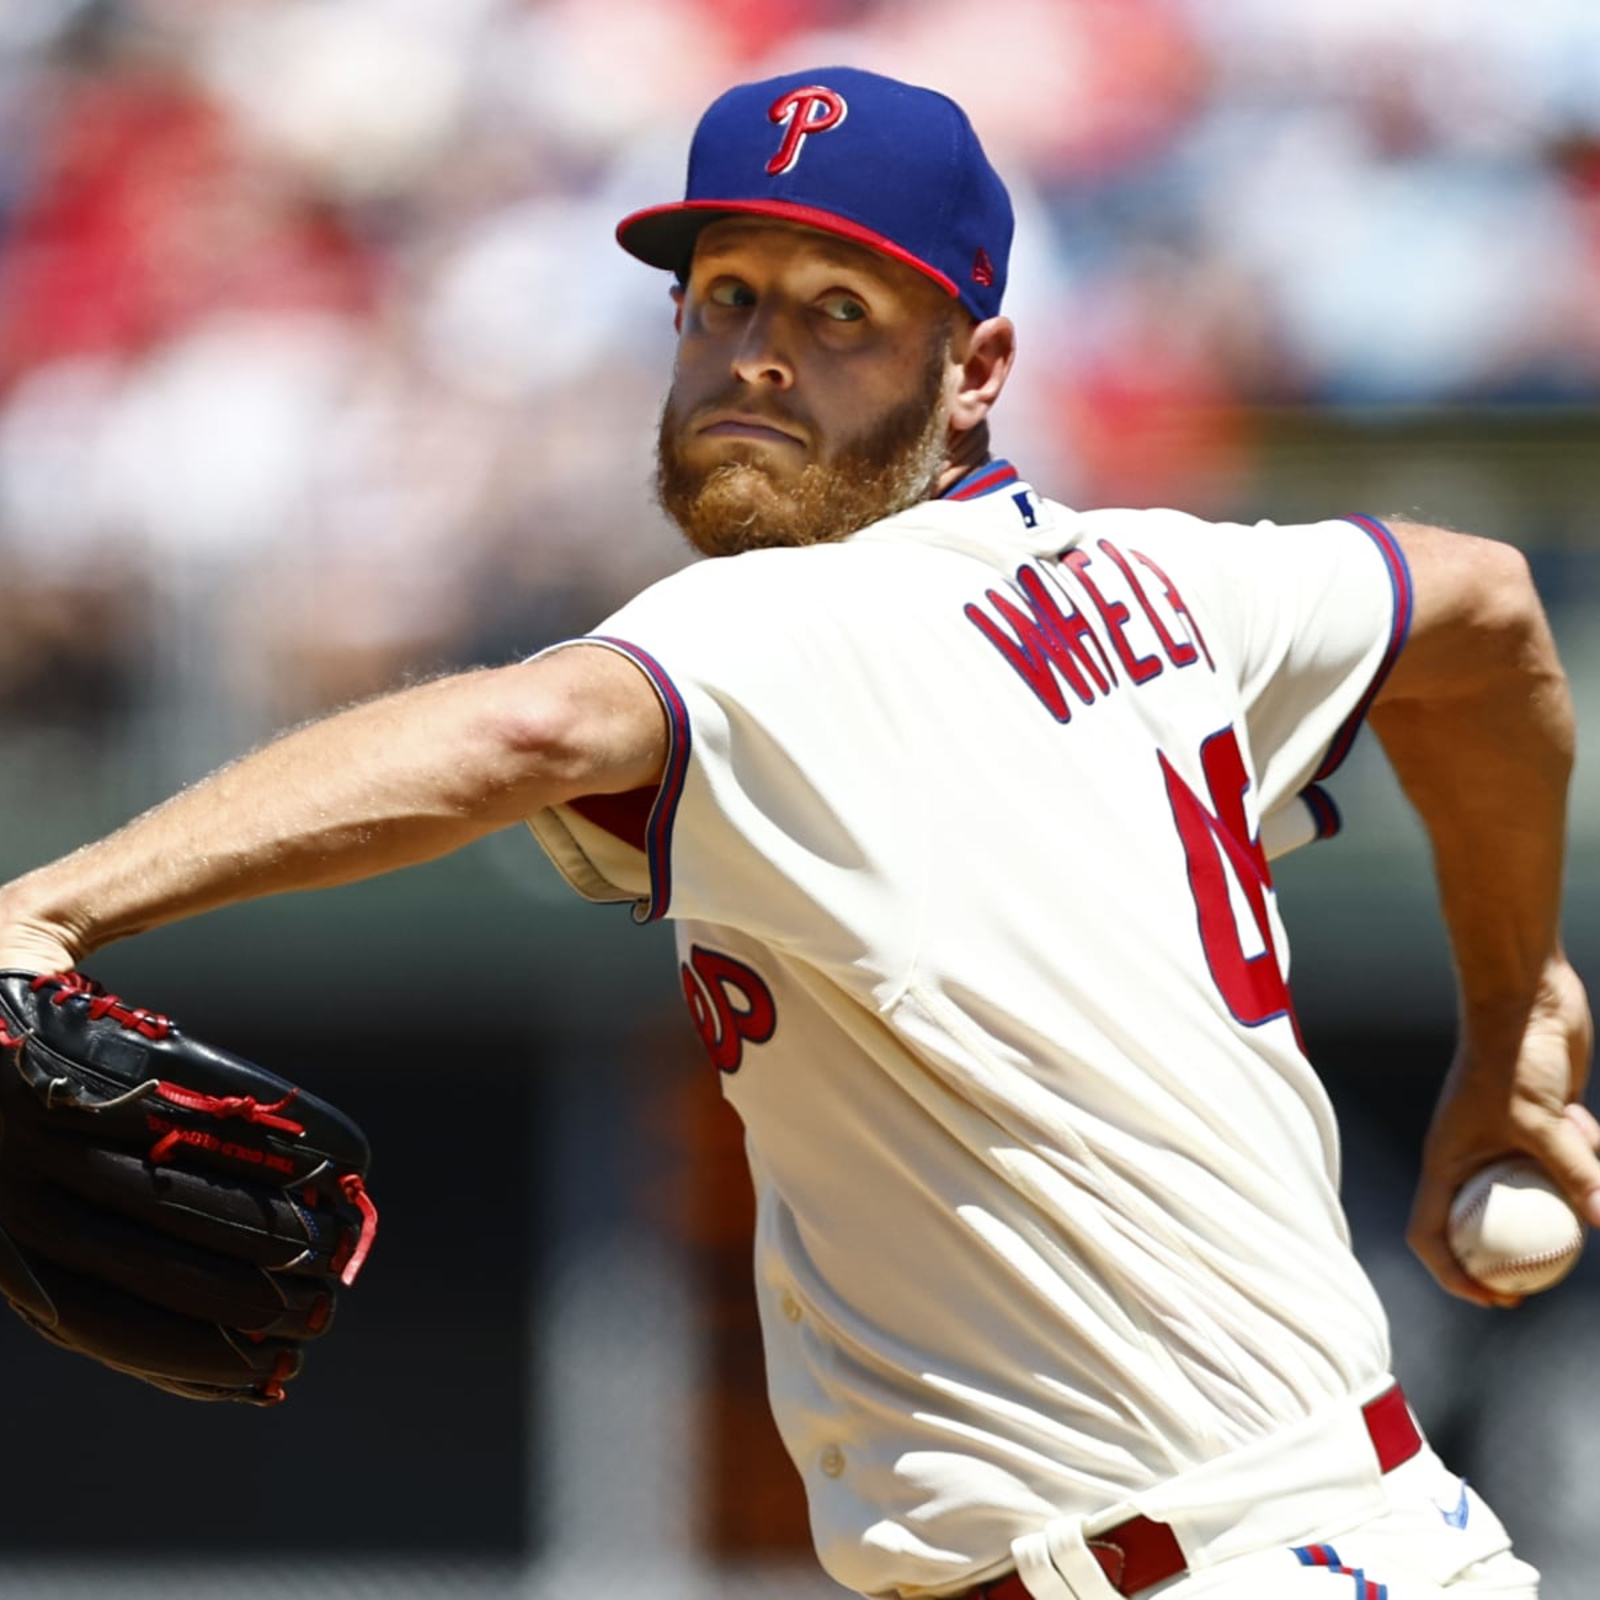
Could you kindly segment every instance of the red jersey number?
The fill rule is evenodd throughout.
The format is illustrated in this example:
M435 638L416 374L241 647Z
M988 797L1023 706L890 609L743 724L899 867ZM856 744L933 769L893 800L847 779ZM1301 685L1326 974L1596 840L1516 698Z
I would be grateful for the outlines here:
M1251 836L1243 801L1250 781L1232 726L1206 738L1200 751L1207 792L1204 798L1193 790L1162 753L1158 754L1175 822L1184 847L1190 887L1196 909L1199 934L1212 976L1232 1016L1244 1026L1256 1026L1293 1011L1275 943L1269 909L1272 879L1258 835ZM1257 954L1246 954L1242 921L1229 887L1230 879L1237 884L1254 926Z
M680 970L683 991L695 1026L710 1058L720 1072L736 1073L742 1062L745 1043L762 1044L771 1038L777 1026L776 1007L770 990L757 972L730 956L694 944Z

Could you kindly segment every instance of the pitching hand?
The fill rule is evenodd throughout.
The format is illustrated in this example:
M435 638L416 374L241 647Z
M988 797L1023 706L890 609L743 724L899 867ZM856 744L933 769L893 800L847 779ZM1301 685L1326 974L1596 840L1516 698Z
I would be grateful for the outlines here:
M1520 1153L1533 1157L1548 1171L1588 1224L1600 1227L1600 1123L1581 1102L1593 1047L1593 1024L1584 985L1568 963L1552 961L1534 1003L1523 1015L1469 1029L1446 1079L1424 1147L1421 1176L1407 1235L1412 1248L1445 1290L1481 1305L1512 1305L1519 1299L1487 1290L1466 1275L1445 1242L1451 1200L1469 1175L1499 1157Z

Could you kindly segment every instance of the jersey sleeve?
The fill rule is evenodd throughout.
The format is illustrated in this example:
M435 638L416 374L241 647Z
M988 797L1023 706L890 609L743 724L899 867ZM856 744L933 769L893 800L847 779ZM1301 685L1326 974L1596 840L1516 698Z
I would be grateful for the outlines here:
M1354 703L1340 719L1311 775L1318 781L1329 778L1344 761L1365 718L1407 641L1413 609L1412 579L1401 547L1388 527L1376 518L1354 515L1331 524L1335 536L1329 540L1330 565L1319 577L1324 586L1313 618L1301 621L1312 642L1292 648L1257 703L1257 718L1266 741L1291 740L1289 728L1299 715L1295 700L1297 679L1309 659L1312 679L1325 659L1341 682L1329 697L1336 716L1351 693L1359 690ZM1347 674L1340 670L1344 658L1355 662ZM1366 538L1352 537L1348 529L1355 528Z
M568 883L584 898L599 903L632 901L636 920L651 921L663 915L671 896L670 838L690 756L692 734L686 706L671 677L649 653L621 639L601 633L559 643L540 653L545 656L575 644L602 645L626 656L642 671L661 701L666 718L668 746L663 777L658 787L615 795L597 794L544 810L527 819L530 830Z
M650 793L578 800L528 819L533 832L570 883L590 900L633 900L636 920L653 921L669 916L715 920L731 906L754 908L776 928L794 923L801 880L816 889L830 859L850 856L839 789L849 790L851 762L828 791L807 777L848 740L838 724L839 633L826 611L826 551L795 562L796 551L767 551L730 561L697 563L645 590L578 643L604 646L629 658L653 687L665 714L668 738L665 774Z

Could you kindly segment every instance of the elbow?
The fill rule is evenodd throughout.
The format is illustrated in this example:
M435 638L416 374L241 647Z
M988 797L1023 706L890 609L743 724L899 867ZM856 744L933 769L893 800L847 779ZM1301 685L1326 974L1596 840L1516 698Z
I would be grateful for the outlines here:
M1482 653L1491 661L1502 660L1512 672L1523 678L1532 694L1570 705L1570 692L1545 609L1524 552L1506 544L1492 543L1483 578L1484 591L1479 600Z
M579 715L562 697L530 692L514 670L486 669L440 681L422 692L448 698L450 703L434 723L439 807L452 816L494 824L514 822L581 792L586 763Z
M576 647L485 674L485 689L477 698L473 742L486 768L492 773L497 806L523 816L586 794L623 792L659 782L665 758L668 726L659 700L637 667L608 648Z
M1509 543L1403 523L1397 529L1412 574L1414 606L1409 640L1386 688L1385 699L1429 702L1475 697L1491 687L1503 688L1517 680L1533 692L1565 694L1566 684L1546 615L1525 554Z
M499 770L508 785L537 794L541 805L551 805L582 791L592 768L592 756L583 721L574 708L557 698L530 697L486 709L480 737L492 765Z
M1472 607L1478 629L1486 640L1514 648L1522 642L1535 640L1547 634L1544 609L1527 558L1520 549L1500 541L1473 540L1473 559L1475 583Z
M1410 527L1406 541L1416 587L1420 622L1433 611L1445 626L1472 633L1485 641L1508 641L1535 630L1544 613L1527 559L1520 549L1504 541L1428 528Z
M1468 584L1461 603L1476 655L1484 670L1499 675L1507 672L1525 677L1530 684L1566 682L1545 612L1528 560L1520 549L1499 541L1473 539Z
M1461 605L1470 629L1470 647L1462 652L1456 687L1458 696L1492 718L1497 713L1538 730L1544 761L1563 776L1570 774L1575 754L1576 722L1570 687L1529 563L1522 550L1497 540L1470 540L1470 584Z

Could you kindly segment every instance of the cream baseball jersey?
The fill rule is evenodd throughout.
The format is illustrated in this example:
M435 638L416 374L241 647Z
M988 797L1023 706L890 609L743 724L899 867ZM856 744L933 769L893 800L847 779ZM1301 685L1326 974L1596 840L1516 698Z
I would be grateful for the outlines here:
M1300 526L1210 524L1169 510L1077 512L1039 497L1002 461L971 474L951 492L836 543L697 563L653 586L609 619L595 638L628 655L655 685L671 725L671 754L659 793L576 803L530 819L535 833L579 892L675 920L684 996L726 1093L745 1121L758 1210L755 1264L773 1410L806 1486L820 1559L837 1582L867 1594L957 1589L1007 1565L1010 1539L1056 1514L1093 1511L1376 1381L1390 1361L1384 1315L1352 1252L1339 1203L1336 1125L1297 1035L1267 851L1337 825L1315 782L1336 767L1404 638L1411 600L1403 558L1385 527L1364 517Z

